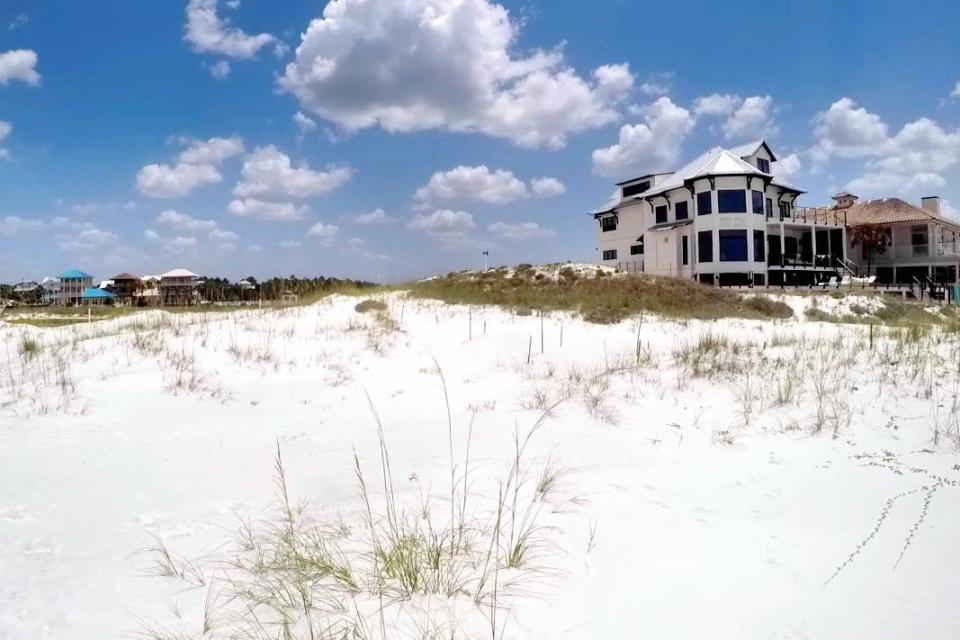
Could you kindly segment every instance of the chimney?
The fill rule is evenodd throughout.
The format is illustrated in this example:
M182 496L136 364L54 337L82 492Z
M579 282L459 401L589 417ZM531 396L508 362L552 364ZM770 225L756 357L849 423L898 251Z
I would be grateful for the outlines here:
M859 197L848 192L844 191L836 194L831 197L836 202L835 207L837 209L845 209L850 207L855 204Z
M921 205L924 210L940 218L941 214L941 198L938 196L931 196L921 198Z

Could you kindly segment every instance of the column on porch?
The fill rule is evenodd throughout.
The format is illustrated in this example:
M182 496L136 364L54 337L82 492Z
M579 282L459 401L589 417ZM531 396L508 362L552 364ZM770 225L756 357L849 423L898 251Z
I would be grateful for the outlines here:
M817 230L815 225L811 225L811 257L812 263L814 268L816 268L817 252L817 243L816 234Z
M784 224L781 218L780 225L780 242L781 246L780 257L780 265L782 269L785 265L785 231Z

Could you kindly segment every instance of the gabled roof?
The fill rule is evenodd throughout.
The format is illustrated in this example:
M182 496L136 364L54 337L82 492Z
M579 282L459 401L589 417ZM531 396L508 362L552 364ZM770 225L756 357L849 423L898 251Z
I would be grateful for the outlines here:
M57 284L59 284L59 280L60 279L48 276L42 279L41 282L42 285Z
M179 268L178 269L174 269L165 273L161 274L160 278L195 278L199 277L198 275L185 269Z
M641 194L621 199L619 189L615 191L603 206L590 212L595 217L612 211L620 206L632 203L675 189L686 186L688 181L715 176L759 176L773 185L802 195L803 190L771 174L765 173L741 158L756 152L761 146L766 148L772 159L776 158L763 139L754 142L731 149L716 147L700 155L673 173L652 175L667 175L668 177Z
M84 290L80 297L84 299L110 299L114 298L114 295L108 291L103 289L91 287Z
M125 272L114 276L110 279L115 282L119 280L123 281L124 280L136 280L139 278L129 273Z
M751 156L757 153L761 148L765 148L772 162L778 160L770 147L763 138L754 141L729 149L730 152L741 158Z
M687 181L711 176L730 175L754 175L769 179L773 177L763 172L743 160L738 156L730 151L719 147L716 147L699 156L677 171L665 180L639 196L644 198L684 186Z
M71 269L59 275L60 279L92 279L92 276L78 269Z

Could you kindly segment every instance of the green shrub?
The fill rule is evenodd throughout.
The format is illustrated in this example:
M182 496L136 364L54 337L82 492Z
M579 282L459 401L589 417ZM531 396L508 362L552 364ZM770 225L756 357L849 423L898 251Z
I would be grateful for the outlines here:
M387 309L387 305L383 301L371 299L367 299L362 301L355 306L355 311L359 313L365 313L369 311L383 311Z

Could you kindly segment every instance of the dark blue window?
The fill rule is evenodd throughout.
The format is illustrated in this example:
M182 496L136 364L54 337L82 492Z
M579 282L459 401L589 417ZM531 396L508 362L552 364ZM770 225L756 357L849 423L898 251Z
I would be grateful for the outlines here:
M772 217L773 213L773 200L770 198L766 198L766 214L768 217Z
M746 213L746 192L743 190L718 190L718 213Z
M719 230L719 261L747 261L747 230Z
M764 214L764 195L761 191L751 190L752 203L752 207L753 213L758 214Z
M698 215L706 215L712 213L712 198L711 196L712 192L709 191L705 192L701 192L697 194L697 209Z
M662 205L655 208L655 216L657 224L664 223L668 221L668 208L666 205Z
M698 233L698 262L702 263L713 262L712 239L712 231L702 231Z
M760 230L754 230L753 234L754 244L754 262L765 262L765 245L764 232Z
M626 198L630 196L640 194L650 189L650 182L646 181L635 184L622 187L622 197Z
M617 216L609 216L601 218L601 228L603 232L613 231L617 229Z
M682 201L675 204L675 220L683 220L688 218L688 204L686 201Z
M757 166L759 170L765 173L770 174L770 164L768 160L760 158L757 158Z

